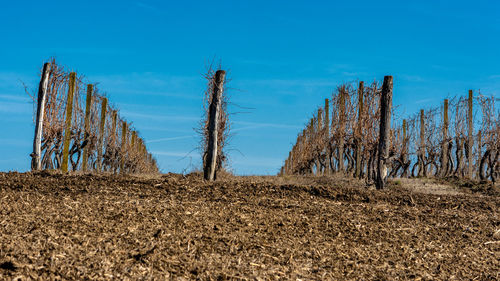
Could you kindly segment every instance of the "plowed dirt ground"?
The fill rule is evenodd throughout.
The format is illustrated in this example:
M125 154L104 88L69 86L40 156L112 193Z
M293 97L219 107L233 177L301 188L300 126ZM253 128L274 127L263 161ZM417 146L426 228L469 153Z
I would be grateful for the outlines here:
M382 191L368 190L362 182L337 178L314 178L234 177L211 183L204 182L198 175L168 175L153 177L131 177L84 175L67 175L44 172L40 173L0 173L0 279L81 280L85 279L152 280L230 279L269 280L281 279L326 280L500 280L500 233L495 234L500 228L500 196L490 192L454 192L448 193L420 192L414 186L408 190L401 181Z

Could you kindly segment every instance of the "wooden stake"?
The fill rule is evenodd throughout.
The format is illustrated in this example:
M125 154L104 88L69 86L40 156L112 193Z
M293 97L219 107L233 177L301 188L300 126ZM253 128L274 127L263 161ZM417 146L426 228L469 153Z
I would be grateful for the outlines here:
M330 148L330 128L329 107L329 100L325 98L325 120L324 124L325 128L325 151L326 155L325 162L325 174L328 174L327 175L331 173L331 169L330 165L331 161Z
M89 154L90 138L90 116L92 100L93 85L88 83L87 87L86 106L85 112L84 129L84 137L87 142L86 147L85 145L83 152L82 165L82 169L85 173L87 170L87 164Z
M43 67L41 79L39 85L38 91L37 110L37 114L35 128L35 134L33 146L33 152L31 155L32 158L31 167L32 170L41 170L41 143L43 130L43 126L45 106L48 84L49 77L50 73L51 65L50 63L45 63Z
M448 113L448 99L444 99L443 114L443 133L442 148L441 171L441 175L442 177L446 176L446 175L448 168L448 128L449 124Z
M356 146L356 152L355 175L354 175L356 178L361 177L361 153L362 149L361 145L362 143L361 139L362 131L361 133L362 127L362 121L363 103L364 87L364 83L362 80L359 84L358 91L358 116L357 129L355 138Z
M376 189L383 189L385 186L388 174L387 162L389 157L389 141L390 126L391 114L392 100L393 76L385 76L382 89L381 104L381 117L380 121L379 144L379 153L377 175L377 180Z
M223 85L225 76L225 71L221 70L218 70L215 75L214 80L214 84L212 96L212 99L209 110L209 121L208 128L209 132L208 137L208 147L207 147L204 171L204 179L211 181L215 180L216 174L217 148L218 150L218 125L219 113L221 105L221 101L223 89Z
M468 106L468 121L468 149L467 153L468 163L468 178L472 180L473 174L473 159L472 152L474 139L473 136L473 91L469 89Z
M477 137L478 141L477 148L477 167L477 176L478 180L480 178L480 174L479 170L480 164L482 157L482 143L481 134L481 130L479 130L478 133Z
M345 109L345 86L344 86L340 89L339 106L339 136L338 157L338 170L340 173L344 173L344 158L343 160L344 152L344 131L345 123L344 125Z
M68 92L66 109L65 132L63 147L63 157L62 164L61 168L63 172L68 172L69 150L70 143L71 139L71 132L72 114L74 95L76 83L75 84L76 76L76 72L71 72L69 76Z
M402 159L404 163L407 163L408 157L408 153L407 155L408 150L407 141L408 141L407 136L407 123L405 119L403 119L403 140L402 155ZM407 175L407 170L406 168L401 176L402 177L406 177Z
M317 122L316 127L318 138L318 141L322 141L319 138L321 135L322 129L321 127L323 122L322 119L322 114L323 116L322 110L323 109L319 108L317 114ZM316 174L317 176L321 175L322 171L321 170L321 163L319 157L320 154L321 156L321 153L318 153L318 156L316 160ZM323 149L322 147L318 149Z
M425 118L424 111L423 108L420 112L420 141L419 162L419 167L418 176L420 177L425 176L424 160L426 148L425 145Z
M124 121L122 121L122 132L121 151L121 156L120 169L120 173L124 174L125 172L124 170L125 158L127 151L126 145L127 139L127 123Z
M102 96L101 106L101 110L100 127L98 143L97 149L98 154L96 168L97 171L100 172L102 171L101 167L102 161L103 149L104 143L105 127L107 108L107 98L103 97Z

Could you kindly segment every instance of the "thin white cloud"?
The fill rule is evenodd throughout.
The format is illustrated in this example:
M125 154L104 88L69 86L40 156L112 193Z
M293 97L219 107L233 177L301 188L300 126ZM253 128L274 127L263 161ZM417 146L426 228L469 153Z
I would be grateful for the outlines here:
M0 99L8 100L10 101L23 102L27 103L32 101L30 97L26 94L22 95L16 95L0 94Z
M256 122L238 121L234 121L233 124L238 125L246 125L246 127L237 128L231 131L238 131L252 129L267 127L269 128L290 129L299 129L303 127L298 125L294 125L275 123L262 123Z
M433 98L428 98L424 99L416 100L414 103L418 104L430 102L434 100Z
M33 109L32 104L27 102L26 103L16 102L1 102L0 105L0 112L3 113L24 114L31 114Z
M185 157L192 156L196 153L194 151L190 152L186 152L170 151L152 151L150 152L154 155L166 156L179 157Z
M148 143L152 143L163 142L175 140L187 139L191 138L195 138L196 137L191 135L189 136L183 136L175 137L165 138L155 139L147 141L145 142Z
M163 121L167 120L172 121L196 121L200 119L199 117L188 116L172 115L165 115L151 114L147 114L132 112L124 110L121 113L123 116L140 118L152 120Z
M398 76L404 80L411 82L423 82L426 80L420 76L416 75L412 75L402 74Z

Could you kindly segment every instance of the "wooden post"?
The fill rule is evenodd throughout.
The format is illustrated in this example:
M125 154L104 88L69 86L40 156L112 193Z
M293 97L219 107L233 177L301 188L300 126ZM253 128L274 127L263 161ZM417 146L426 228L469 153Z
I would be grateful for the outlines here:
M355 175L353 175L357 178L361 177L361 155L362 147L361 149L362 140L361 142L362 136L362 121L363 103L364 87L364 83L362 80L359 84L358 91L358 116L357 129L355 138L356 146L356 152Z
M86 147L85 145L83 152L82 165L82 169L85 173L87 170L87 165L89 153L90 140L89 135L90 137L90 116L92 100L93 85L88 83L87 87L86 104L85 114L84 127L84 137L87 142Z
M472 180L473 174L473 156L472 152L474 139L473 138L473 91L469 89L468 106L468 121L468 149L467 153L468 163L468 178Z
M479 170L480 164L482 157L482 143L481 134L481 130L479 130L478 133L477 137L478 141L477 150L477 159L476 166L477 171L476 176L477 174L477 179L480 179L480 172Z
M32 170L41 170L41 142L43 130L43 126L45 106L47 92L48 86L48 82L50 73L51 65L50 63L45 63L43 67L40 83L39 84L37 102L37 114L35 128L35 134L33 146L33 152L31 155L32 158L31 167Z
M329 107L329 100L325 98L325 120L324 124L325 128L325 151L326 155L325 160L325 174L328 174L327 175L331 173L331 169L330 165L331 161L330 156L330 128Z
M127 139L127 123L124 121L122 121L122 131L121 150L121 156L120 169L120 173L124 174L125 172L124 170L125 158L127 151L126 145Z
M97 172L101 172L102 170L101 168L103 151L105 130L105 125L107 109L107 98L103 97L102 96L101 107L101 111L100 126L98 143L97 150L98 153L96 167Z
M69 76L68 92L66 110L65 131L63 147L63 158L61 168L63 172L67 172L68 170L69 153L69 149L71 138L71 131L72 115L73 103L75 87L76 73L72 71Z
M323 109L319 108L317 114L317 125L316 123L317 137L318 135L317 141L320 142L322 141L321 136L323 119L322 121L322 114L323 116L322 110ZM323 149L323 147L319 147L317 148L322 150L316 155L318 156L316 160L316 175L318 176L322 174L321 167L321 162L319 158Z
M111 137L111 141L113 149L113 154L117 146L117 110L113 110L112 113L112 122ZM115 158L112 162L112 167L113 173L116 173L118 168L118 164ZM113 157L116 157L116 155L113 155Z
M289 156L287 160L287 173L289 174L293 174L293 167L292 158L292 154L293 153L289 152Z
M219 70L215 73L213 89L212 98L209 110L209 121L208 128L209 132L208 137L208 144L206 154L204 170L204 179L211 181L215 180L216 174L216 167L218 143L218 123L221 99L222 95L225 75L225 71Z
M137 137L137 133L136 131L132 131L131 138L131 146L129 150L130 154L131 153L134 160L134 165L136 165L135 158L137 154L136 146L137 142L136 141Z
M310 148L311 153L314 146L315 137L314 126L314 121L315 117L311 118L308 128L309 150ZM312 176L313 172L312 167L310 171L309 171ZM314 154L311 155L314 157Z
M117 120L117 110L113 110L112 113L112 134L111 136L113 145L116 145L116 138Z
M381 117L380 121L379 142L379 155L378 159L377 180L376 189L384 189L386 181L388 176L387 161L389 157L389 150L390 142L389 138L390 128L391 114L392 100L393 76L385 76L382 88L381 103Z
M419 167L418 176L420 177L425 176L424 160L426 148L425 145L425 118L424 111L423 108L420 112L420 142L419 157L418 162L419 160Z
M408 159L408 153L407 155L408 150L407 141L407 126L406 119L403 119L403 125L402 123L403 129L403 142L402 153L402 159L404 163L407 163ZM401 177L406 177L407 175L407 168L403 167L404 168L403 175L402 173Z
M343 157L344 153L344 131L345 123L344 125L345 105L345 86L344 86L340 89L339 98L339 132L338 137L339 135L338 156L338 170L340 173L344 173L344 161Z
M448 128L449 124L448 113L448 99L444 99L443 114L443 130L442 135L443 133L442 148L441 171L441 175L442 177L446 176L446 175L448 168Z

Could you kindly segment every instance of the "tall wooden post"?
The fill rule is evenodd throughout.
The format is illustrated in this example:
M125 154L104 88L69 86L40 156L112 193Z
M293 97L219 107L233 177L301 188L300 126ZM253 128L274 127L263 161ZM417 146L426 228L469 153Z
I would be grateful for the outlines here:
M113 154L117 146L117 110L113 110L112 113L112 122L111 137L111 141L113 149ZM112 167L113 173L116 173L118 168L118 164L115 158L112 162ZM116 153L113 157L114 158L116 157Z
M389 142L390 124L391 114L392 100L393 76L385 76L382 88L381 103L381 117L380 121L379 142L379 155L378 159L377 180L376 189L383 189L385 186L388 174L387 162L389 157Z
M315 117L311 118L308 129L309 148L311 152L311 154L314 158L314 155L312 149L314 148L315 134L314 124L315 118L313 118ZM311 168L310 174L313 174L313 170Z
M103 97L102 96L101 107L101 111L100 126L98 143L97 150L98 154L96 166L96 171L101 172L102 159L104 142L105 129L105 125L107 109L107 98Z
M218 70L215 75L214 80L213 90L211 103L209 109L209 121L208 128L209 132L208 137L208 144L206 153L206 157L204 163L204 179L211 181L215 180L216 176L216 167L218 143L218 123L221 100L225 75L225 71L221 70Z
M359 84L358 91L358 120L357 124L355 140L356 146L356 152L355 175L353 175L357 178L361 177L361 162L362 140L361 142L362 136L362 121L363 103L364 87L364 83L362 80Z
M321 108L319 108L317 114L317 122L316 126L317 134L317 140L320 144L323 141L322 136L322 126L323 122L322 117L323 113ZM317 155L316 164L316 175L318 176L322 174L321 167L321 165L320 156L323 151L323 147L322 146L318 146L318 149L321 149L321 151L318 151Z
M329 107L329 100L325 98L325 120L324 124L325 128L325 151L326 155L325 160L325 174L328 174L327 175L331 173L331 169L330 165L331 161L330 156L331 158L330 149L330 128Z
M132 155L132 156L134 160L134 165L136 165L137 164L135 160L137 158L135 158L137 154L136 146L137 144L136 140L137 138L137 133L136 131L132 131L131 140L131 146L129 150Z
M82 169L85 173L87 171L88 159L89 154L90 138L90 116L92 101L93 84L89 84L87 85L86 106L85 110L84 129L84 137L87 142L87 143L83 150L82 165Z
M65 131L63 147L63 158L61 168L63 172L67 172L68 170L69 153L69 149L71 138L71 130L72 116L73 104L75 87L76 73L72 71L69 76L68 92L66 110Z
M37 102L37 114L35 128L35 134L33 146L33 152L31 155L32 158L31 167L32 170L41 170L41 142L43 130L43 126L45 106L47 92L48 86L48 82L50 73L51 65L50 63L45 63L43 67L40 83L39 84Z
M402 159L404 163L407 163L408 159L408 145L407 130L407 126L406 119L403 119L403 125L402 123L403 129L402 127L403 132L403 136L402 142L403 140L402 155ZM401 177L407 177L407 173L408 169L406 168L404 168L403 175L402 173Z
M420 142L419 157L418 162L419 160L419 167L418 176L421 177L426 175L424 164L425 152L426 152L425 141L425 117L423 108L420 112Z
M338 170L340 173L344 173L344 143L345 145L344 138L344 130L345 126L344 122L345 116L345 86L344 86L340 89L339 98L339 131L338 138L339 136L338 144L339 142L338 149Z
M124 174L125 173L124 168L125 161L127 150L126 146L127 142L127 123L124 121L122 121L122 131L121 150L121 156L120 169L120 173Z
M482 159L482 143L481 134L481 130L479 130L478 133L477 137L478 141L477 148L477 160L476 165L477 165L476 169L477 173L476 172L477 178L478 179L480 179L480 171L479 171L481 159Z
M468 149L467 153L468 163L468 178L472 179L473 175L473 158L472 154L474 138L473 137L473 91L469 89L468 106L468 121Z
M446 175L448 168L448 128L449 124L448 113L448 99L444 99L443 114L443 130L442 134L443 134L442 146L441 151L442 149L441 168L441 175L442 177L446 176Z

